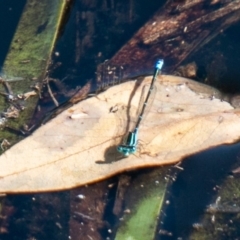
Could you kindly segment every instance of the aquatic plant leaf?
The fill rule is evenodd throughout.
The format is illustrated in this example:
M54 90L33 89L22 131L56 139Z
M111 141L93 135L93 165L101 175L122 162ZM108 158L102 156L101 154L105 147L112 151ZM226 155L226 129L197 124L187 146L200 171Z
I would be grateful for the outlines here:
M34 0L27 0L25 6L13 38L3 66L1 76L4 80L21 78L21 81L14 81L8 82L14 94L24 94L28 92L33 92L31 86L38 83L39 85L43 79L50 62L50 58L56 41L56 38L60 28L60 24L63 18L67 1L61 0L55 0L51 1L45 0L40 1ZM25 110L20 115L18 121L7 123L11 126L14 126L14 128L18 128L29 121L35 110L38 100L38 96L36 92L36 96L24 102ZM7 108L5 99L1 95L0 102L1 108ZM6 133L2 133L1 139L10 137ZM36 83L33 79L37 79ZM6 91L4 89L0 91Z
M66 5L66 1L61 0L61 1L56 0L52 1L43 0L43 1L32 0L27 2L22 15L10 47L7 57L4 63L3 70L6 75L12 77L37 78L43 75L48 66L50 58L56 39L63 16Z
M135 239L142 240L149 239L147 240L156 239L155 235L157 231L157 227L160 217L161 213L164 213L164 200L166 193L169 179L166 181L166 175L169 174L168 168L158 168L150 172L138 175L130 184L124 199L124 213L119 223L117 231L115 236L115 240L122 239Z
M140 126L139 133L139 141L137 153L126 158L121 158L116 152L116 146L121 143L124 135L133 128L136 120L136 111L143 86L151 81L151 77L147 77L143 80L132 81L113 87L94 97L85 100L69 108L41 127L30 136L14 146L0 157L0 192L30 192L66 189L102 180L121 172L133 169L175 163L187 156L217 145L235 142L239 139L240 125L240 110L234 108L227 102L221 100L221 93L215 89L187 79L171 76L160 76L156 82L157 93L148 114Z

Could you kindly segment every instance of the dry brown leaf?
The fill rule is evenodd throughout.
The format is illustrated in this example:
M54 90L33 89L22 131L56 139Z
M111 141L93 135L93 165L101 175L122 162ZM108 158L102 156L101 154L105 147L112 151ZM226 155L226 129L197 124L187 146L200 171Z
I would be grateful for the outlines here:
M98 181L127 170L138 168L174 163L186 156L214 146L226 143L231 143L239 139L240 127L240 110L234 108L228 103L213 97L221 94L216 90L207 86L182 78L170 76L160 76L156 82L157 92L151 107L142 124L140 125L138 151L135 155L120 159L120 155L116 151L116 145L122 141L123 135L134 127L134 120L143 85L151 82L151 77L146 77L140 86L136 88L137 81L127 82L109 89L103 93L74 105L40 128L29 137L14 146L0 157L0 192L8 193L15 192L33 192L66 189Z

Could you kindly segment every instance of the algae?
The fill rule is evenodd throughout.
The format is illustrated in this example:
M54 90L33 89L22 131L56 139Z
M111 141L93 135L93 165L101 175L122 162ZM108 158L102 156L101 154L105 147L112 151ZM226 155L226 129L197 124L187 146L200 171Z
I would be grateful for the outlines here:
M66 5L66 1L62 0L54 0L50 1L46 0L39 1L35 0L28 0L26 4L19 22L2 69L2 78L6 80L13 77L19 77L24 80L14 82L12 81L8 83L14 95L21 94L31 91L31 86L38 82L42 83L49 65L52 52L54 46ZM8 121L8 125L17 129L24 125L31 117L34 112L38 99L37 95L25 101L21 101L20 104L25 106L25 110L20 113L20 117L16 119ZM7 131L1 131L0 139L8 138L12 142L16 142L18 139L13 140L15 134L12 134ZM4 97L0 97L0 112L6 111L9 106ZM0 86L0 91L5 92L4 86Z

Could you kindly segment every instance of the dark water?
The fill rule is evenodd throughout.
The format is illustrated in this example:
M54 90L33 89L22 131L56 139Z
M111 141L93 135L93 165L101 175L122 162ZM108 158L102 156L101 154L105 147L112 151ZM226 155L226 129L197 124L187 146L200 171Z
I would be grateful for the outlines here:
M123 1L117 0L115 1L94 1L90 2L80 1L73 1L71 12L67 20L67 24L63 27L61 36L56 44L55 51L61 53L57 57L53 55L56 66L50 75L63 81L65 85L72 87L76 86L82 86L90 79L96 80L96 76L97 66L113 56L134 34L159 8L165 2L149 1L144 0L138 1L131 1L125 0ZM132 13L129 9L133 8ZM80 41L76 39L80 37ZM77 46L81 43L81 47Z
M187 239L189 234L193 229L193 223L200 223L200 219L205 211L207 205L214 202L215 197L217 194L223 180L227 177L229 177L233 166L236 163L240 156L240 144L238 144L222 146L211 149L195 155L184 160L182 164L180 165L184 170L178 174L178 177L171 187L169 199L171 203L169 208L165 212L167 216L162 227L172 233L173 233L174 238L164 237L160 239L177 239L177 237L182 237L182 239ZM236 222L231 226L238 229L236 224L240 222ZM237 230L231 240L238 236ZM222 236L222 239L230 239L230 238Z
M1 34L0 55L0 66L1 68L3 64L12 40L16 28L23 9L26 3L26 0L21 0L17 1L15 0L6 0L8 1L1 0L0 3L0 30Z
M59 56L53 55L54 63L51 72L51 77L60 79L67 89L74 89L78 86L83 86L90 79L94 79L97 65L112 57L124 43L128 41L144 22L146 22L161 5L155 1L137 1L135 15L128 15L125 19L117 18L118 14L123 14L130 1L122 1L101 1L86 4L74 0L67 15L54 52L59 52ZM180 237L187 239L193 223L198 222L206 206L216 194L214 187L222 182L239 156L240 146L236 144L231 146L224 146L204 152L183 161L181 166L185 169L178 176L176 181L171 188L170 200L172 204L166 211L163 228L172 233L174 237L161 239L176 239ZM62 193L25 195L15 195L8 197L5 204L14 210L8 212L9 220L8 224L9 234L0 235L0 239L30 239L34 237L38 239L67 239L69 228L68 221L70 217L69 203L70 201L69 192ZM240 92L240 72L239 63L240 49L239 40L240 32L236 33L240 26L236 24L219 37L186 61L195 61L199 67L198 80L204 79L207 75L209 62L216 62L216 67L222 68L221 76L215 76L222 81L212 83L227 92ZM0 1L1 21L9 24L0 24L1 30L5 37L1 39L0 54L1 66L4 61L21 13L26 1L9 0L6 2ZM80 38L85 41L82 48L77 47L76 34L79 34ZM91 29L89 25L93 19L98 22L97 29ZM111 219L106 214L106 220ZM113 192L109 197L113 199ZM105 2L106 6L101 8Z

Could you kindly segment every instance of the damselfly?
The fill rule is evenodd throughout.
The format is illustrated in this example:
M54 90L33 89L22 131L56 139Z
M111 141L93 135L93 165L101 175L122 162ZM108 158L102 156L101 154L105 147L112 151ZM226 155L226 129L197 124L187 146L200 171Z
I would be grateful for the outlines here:
M140 114L139 114L137 122L133 131L128 133L127 137L123 143L117 147L118 152L122 153L124 156L128 156L135 153L137 149L137 145L138 137L139 126L142 120L143 116L144 113L149 100L149 98L153 90L155 81L156 81L157 76L161 70L164 62L161 58L160 60L158 60L155 66L155 68L152 80L146 97L142 107L140 105L141 109Z

